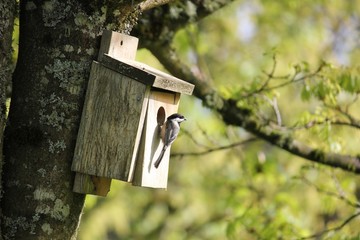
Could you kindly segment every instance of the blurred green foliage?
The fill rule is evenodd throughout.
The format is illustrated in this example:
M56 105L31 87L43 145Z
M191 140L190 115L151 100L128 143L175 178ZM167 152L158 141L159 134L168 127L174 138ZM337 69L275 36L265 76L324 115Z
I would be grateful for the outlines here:
M188 119L179 138L173 146L167 191L134 187L125 183L113 181L111 192L107 198L88 196L80 228L79 239L175 239L297 239L319 233L319 239L360 239L359 227L360 217L355 218L336 231L330 230L342 225L351 215L359 211L360 187L360 178L354 174L310 163L261 141L256 141L217 151L209 150L243 141L252 136L241 129L227 126L211 111L203 107L200 101L183 95L179 109ZM341 1L295 1L256 1L244 0L235 2L198 23L189 26L178 33L175 40L175 46L182 59L188 63L196 74L211 80L225 97L235 99L239 104L257 112L260 117L278 124L277 116L274 112L274 99L281 114L282 125L289 126L284 130L310 145L324 150L346 154L359 154L360 136L359 131L333 122L349 120L347 113L356 118L360 117L358 95L360 91L359 67L360 53L359 49L360 5L355 0ZM140 50L138 60L161 69L157 60L145 50ZM186 155L200 152L204 154ZM283 87L276 87L287 82Z

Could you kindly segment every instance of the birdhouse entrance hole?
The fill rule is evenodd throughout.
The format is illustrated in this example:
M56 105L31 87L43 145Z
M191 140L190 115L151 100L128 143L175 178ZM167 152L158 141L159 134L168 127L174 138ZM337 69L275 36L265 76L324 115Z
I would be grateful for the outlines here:
M157 120L158 126L160 126L164 124L165 122L165 116L166 116L164 107L160 107L157 112Z

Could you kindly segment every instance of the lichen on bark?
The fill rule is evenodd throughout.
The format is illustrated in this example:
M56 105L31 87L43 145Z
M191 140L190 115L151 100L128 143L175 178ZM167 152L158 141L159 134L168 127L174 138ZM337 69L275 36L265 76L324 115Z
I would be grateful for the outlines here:
M97 56L102 30L116 26L118 30L129 31L131 24L136 13L128 1L99 1L100 7L93 1L81 2L73 0L51 0L43 2L33 1L20 1L20 38L18 62L14 75L13 93L9 118L9 123L6 129L6 144L5 148L6 161L4 178L5 194L2 202L3 214L2 226L4 239L75 239L79 220L85 196L72 192L74 175L71 171L71 164L91 63ZM116 8L118 12L118 22L113 16Z

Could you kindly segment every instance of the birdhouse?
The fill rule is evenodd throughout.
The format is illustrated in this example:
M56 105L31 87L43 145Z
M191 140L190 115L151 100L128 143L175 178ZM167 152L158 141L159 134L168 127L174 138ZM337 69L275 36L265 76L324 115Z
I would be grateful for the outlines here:
M154 163L159 155L163 145L159 134L160 128L168 116L177 112L181 94L191 94L195 86L184 81L139 62L135 61L138 39L127 35L109 31L104 31L99 52L98 61L93 61L84 104L71 170L76 172L74 191L76 192L106 196L110 188L111 178L133 183L134 185L157 188L167 188L167 183L170 149L167 150L159 167L155 168Z

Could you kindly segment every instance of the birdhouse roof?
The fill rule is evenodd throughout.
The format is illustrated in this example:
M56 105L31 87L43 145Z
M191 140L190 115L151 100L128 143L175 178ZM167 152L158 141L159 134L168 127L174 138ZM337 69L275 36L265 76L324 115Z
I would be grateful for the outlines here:
M118 60L106 54L104 54L100 63L104 66L129 77L135 80L151 86L157 88L179 93L191 95L194 89L194 85L173 76L158 70L145 64L136 61L125 59Z

